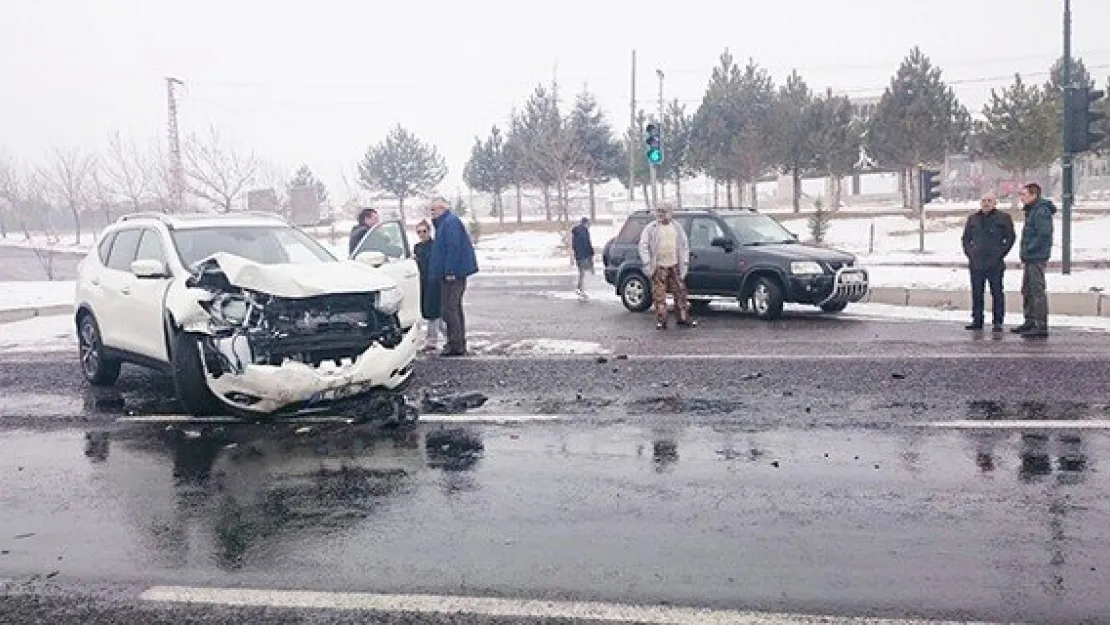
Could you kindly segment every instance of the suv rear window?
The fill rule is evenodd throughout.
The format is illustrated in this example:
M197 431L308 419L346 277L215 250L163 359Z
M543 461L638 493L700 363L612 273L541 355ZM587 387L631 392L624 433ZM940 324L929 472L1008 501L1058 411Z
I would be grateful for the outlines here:
M616 243L623 244L638 244L642 232L645 227L652 220L648 217L644 216L630 216L616 237Z

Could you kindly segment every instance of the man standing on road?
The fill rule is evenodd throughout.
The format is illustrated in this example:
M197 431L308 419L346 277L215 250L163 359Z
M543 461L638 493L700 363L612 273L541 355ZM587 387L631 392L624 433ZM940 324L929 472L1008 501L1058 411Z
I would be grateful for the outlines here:
M668 314L666 302L668 292L673 294L678 326L693 327L697 323L690 318L685 279L688 270L689 252L687 237L681 226L673 221L669 204L661 204L657 210L657 219L644 228L639 241L639 255L647 276L651 279L652 296L658 329L665 330L668 325Z
M454 357L467 355L463 299L468 277L478 272L476 254L468 233L460 218L451 211L445 198L437 198L429 205L435 228L435 236L429 266L429 278L433 284L440 283L442 315L446 326L446 345L440 356Z
M1020 258L1023 264L1022 294L1025 322L1011 331L1028 338L1048 337L1048 300L1045 274L1047 263L1051 255L1053 240L1053 216L1057 209L1051 201L1042 197L1042 189L1037 183L1028 183L1021 188L1020 197L1025 215L1020 246Z
M353 254L366 233L376 225L379 221L379 216L377 211L372 208L361 209L358 215L357 222L350 232L349 237L349 255Z
M589 221L588 217L583 217L578 224L571 229L571 245L578 273L576 292L581 300L587 299L584 284L586 275L594 272L593 258L595 253L589 230Z
M969 216L966 222L962 238L964 252L968 259L972 292L972 323L965 327L969 330L981 330L984 326L984 304L985 286L989 282L992 301L992 331L1003 332L1005 301L1003 281L1006 257L1015 243L1016 235L1013 220L1007 213L997 210L997 199L991 192L982 197L980 210Z

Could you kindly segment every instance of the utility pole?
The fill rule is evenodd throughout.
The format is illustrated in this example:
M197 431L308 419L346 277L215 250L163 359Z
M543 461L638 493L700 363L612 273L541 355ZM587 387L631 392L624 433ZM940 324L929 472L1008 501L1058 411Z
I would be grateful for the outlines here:
M650 177L650 186L651 190L650 207L652 209L657 209L659 205L657 173L657 166L649 161L648 166ZM652 119L652 123L658 123L657 128L661 127L661 122L656 122Z
M658 112L660 126L664 131L660 131L664 141L666 140L665 132L664 90L664 74L662 70L657 68L656 71L659 81ZM660 176L661 180L659 184L659 197L664 200L666 199L665 189L666 183L665 177Z
M183 81L170 77L166 77L168 106L168 136L170 156L172 210L176 212L182 212L184 208L184 174L179 136L177 107L175 91L175 85L183 85Z
M636 147L640 139L640 130L637 126L636 119L636 51L632 49L631 76L630 109L629 144L629 168L628 197L630 204L629 210L631 210L631 205L635 200L635 180Z
M1063 149L1061 162L1062 166L1062 231L1061 235L1062 245L1062 274L1067 275L1071 273L1071 226L1074 197L1074 158L1067 138L1072 121L1072 113L1069 95L1073 88L1071 66L1071 31L1072 21L1070 0L1065 0L1064 6L1062 80L1063 90Z

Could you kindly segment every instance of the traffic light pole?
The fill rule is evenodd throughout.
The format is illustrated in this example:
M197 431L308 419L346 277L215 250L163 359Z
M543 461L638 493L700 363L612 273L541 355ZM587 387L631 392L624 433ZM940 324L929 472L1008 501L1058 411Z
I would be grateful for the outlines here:
M1063 275L1071 274L1071 239L1072 211L1074 199L1074 155L1070 152L1072 148L1066 138L1072 123L1072 112L1067 93L1073 88L1071 73L1071 0L1065 0L1064 5L1062 84L1064 88L1063 124L1062 181L1062 227L1061 238L1062 242L1061 269Z
M650 163L648 165L650 174L651 196L651 204L653 209L657 209L659 205L657 177L657 165Z

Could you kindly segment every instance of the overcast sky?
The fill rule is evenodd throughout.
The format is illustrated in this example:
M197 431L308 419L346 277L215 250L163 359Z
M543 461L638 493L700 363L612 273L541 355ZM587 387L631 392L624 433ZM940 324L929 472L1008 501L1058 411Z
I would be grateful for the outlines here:
M630 50L639 50L638 95L642 106L653 109L658 90L655 67L665 71L665 96L697 105L713 65L726 46L741 62L751 55L779 80L796 67L813 87L863 96L880 94L908 49L917 44L941 66L966 104L978 111L992 87L1004 86L1015 71L1040 81L1061 50L1062 0L779 0L775 2L566 0L556 3L524 3L501 0L347 1L217 0L0 0L0 150L25 159L40 159L52 145L102 149L112 130L146 143L165 134L166 111L164 75L176 76L187 83L179 105L183 134L214 124L229 141L287 167L306 162L331 186L335 200L345 195L339 173L353 174L355 161L396 122L438 145L452 170L442 190L454 193L475 135L506 123L511 108L522 103L535 84L557 77L565 106L587 84L612 119L624 127L629 117ZM1104 35L1110 20L1109 0L1074 0L1074 47L1103 85L1110 74L1110 42Z

